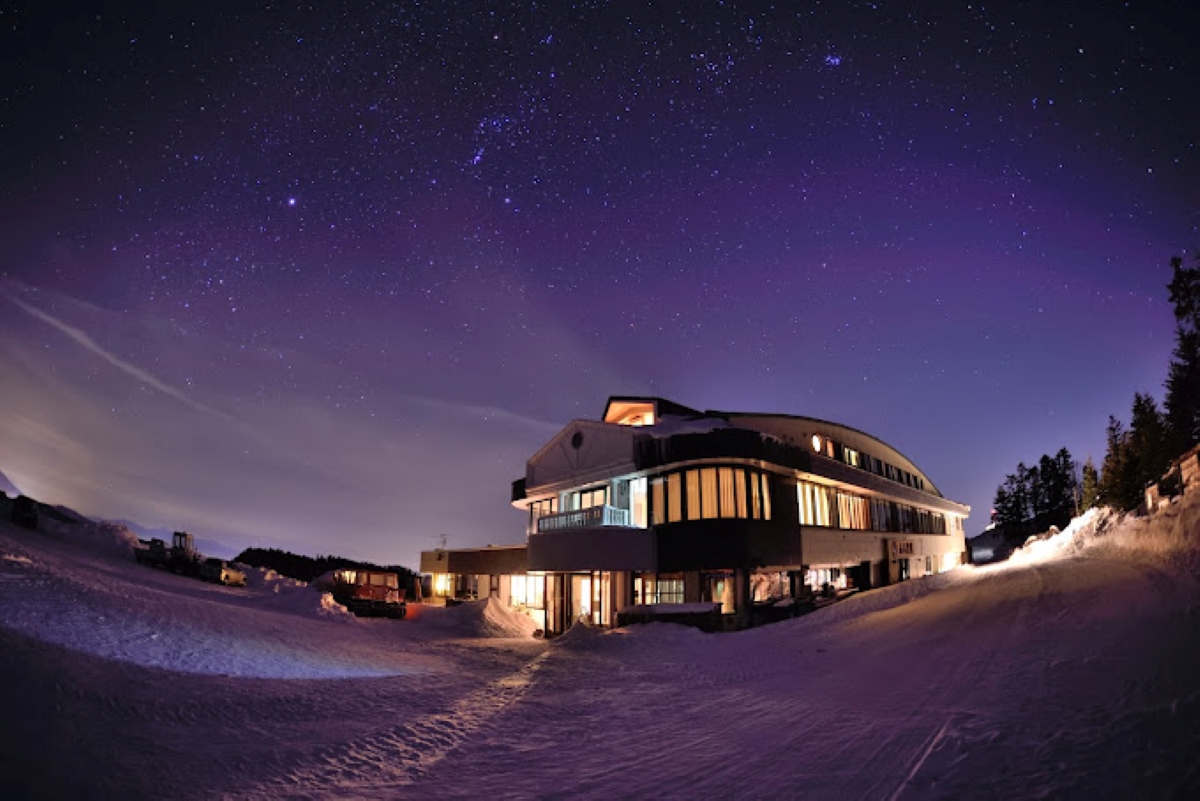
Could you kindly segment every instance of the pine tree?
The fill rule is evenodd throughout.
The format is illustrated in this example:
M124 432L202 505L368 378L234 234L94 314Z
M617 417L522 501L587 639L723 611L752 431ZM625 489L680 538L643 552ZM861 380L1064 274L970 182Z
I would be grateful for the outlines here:
M1174 276L1168 287L1176 321L1176 344L1166 383L1164 403L1168 441L1167 448L1168 458L1176 457L1200 441L1200 267L1184 268L1181 257L1174 257L1171 261Z
M1170 462L1171 457L1166 424L1152 396L1135 393L1132 411L1129 435L1129 444L1133 469L1132 482L1141 490L1150 483L1159 480Z
M1082 478L1080 490L1080 501L1079 505L1081 513L1096 506L1099 499L1099 476L1091 456L1088 456L1082 468Z
M1131 450L1129 446L1129 436L1122 424L1116 417L1110 415L1106 431L1107 449L1099 485L1099 499L1101 503L1125 511L1135 508L1140 503L1141 495L1134 476L1135 466L1131 461Z

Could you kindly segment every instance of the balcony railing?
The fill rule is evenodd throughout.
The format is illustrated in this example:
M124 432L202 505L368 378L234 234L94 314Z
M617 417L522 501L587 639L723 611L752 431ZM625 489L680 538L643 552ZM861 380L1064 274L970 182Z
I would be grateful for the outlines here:
M616 526L627 527L631 525L630 511L607 505L602 505L578 510L547 514L537 519L536 529L539 533L566 529L592 527Z

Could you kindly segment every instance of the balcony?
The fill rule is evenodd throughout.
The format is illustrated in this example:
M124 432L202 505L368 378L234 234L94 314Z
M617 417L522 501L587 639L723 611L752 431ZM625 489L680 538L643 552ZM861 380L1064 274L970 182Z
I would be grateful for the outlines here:
M656 568L656 538L653 529L632 527L629 511L606 505L547 515L537 519L536 531L528 538L528 570L553 572L584 572L598 570L629 570L654 572Z
M536 527L537 533L542 533L580 528L601 527L631 527L630 511L607 505L602 505L579 510L562 512L545 515L537 519Z

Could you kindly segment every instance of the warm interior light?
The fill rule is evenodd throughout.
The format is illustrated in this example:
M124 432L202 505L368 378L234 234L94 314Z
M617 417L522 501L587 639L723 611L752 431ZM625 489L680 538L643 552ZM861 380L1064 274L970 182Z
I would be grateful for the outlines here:
M820 435L814 434L812 437L812 446L815 452L820 453L822 449L822 443Z

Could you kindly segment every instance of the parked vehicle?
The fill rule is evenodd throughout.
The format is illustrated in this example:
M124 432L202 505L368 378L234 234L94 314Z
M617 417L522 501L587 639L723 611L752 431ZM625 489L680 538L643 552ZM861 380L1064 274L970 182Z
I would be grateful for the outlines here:
M163 540L156 538L149 540L145 547L135 548L135 558L139 563L168 569L174 572L193 577L199 577L203 555L195 548L193 536L189 533L176 531L173 535L172 543L169 549Z
M166 568L169 558L169 551L164 541L158 538L154 538L147 541L143 539L135 550L135 558L137 562L149 566Z
M225 560L213 557L205 560L200 567L200 577L205 580L224 585L246 587L246 577L244 573Z
M332 593L335 600L357 616L379 616L402 619L406 616L405 590L400 588L398 575L394 572L348 569L340 569L333 572L334 586Z

